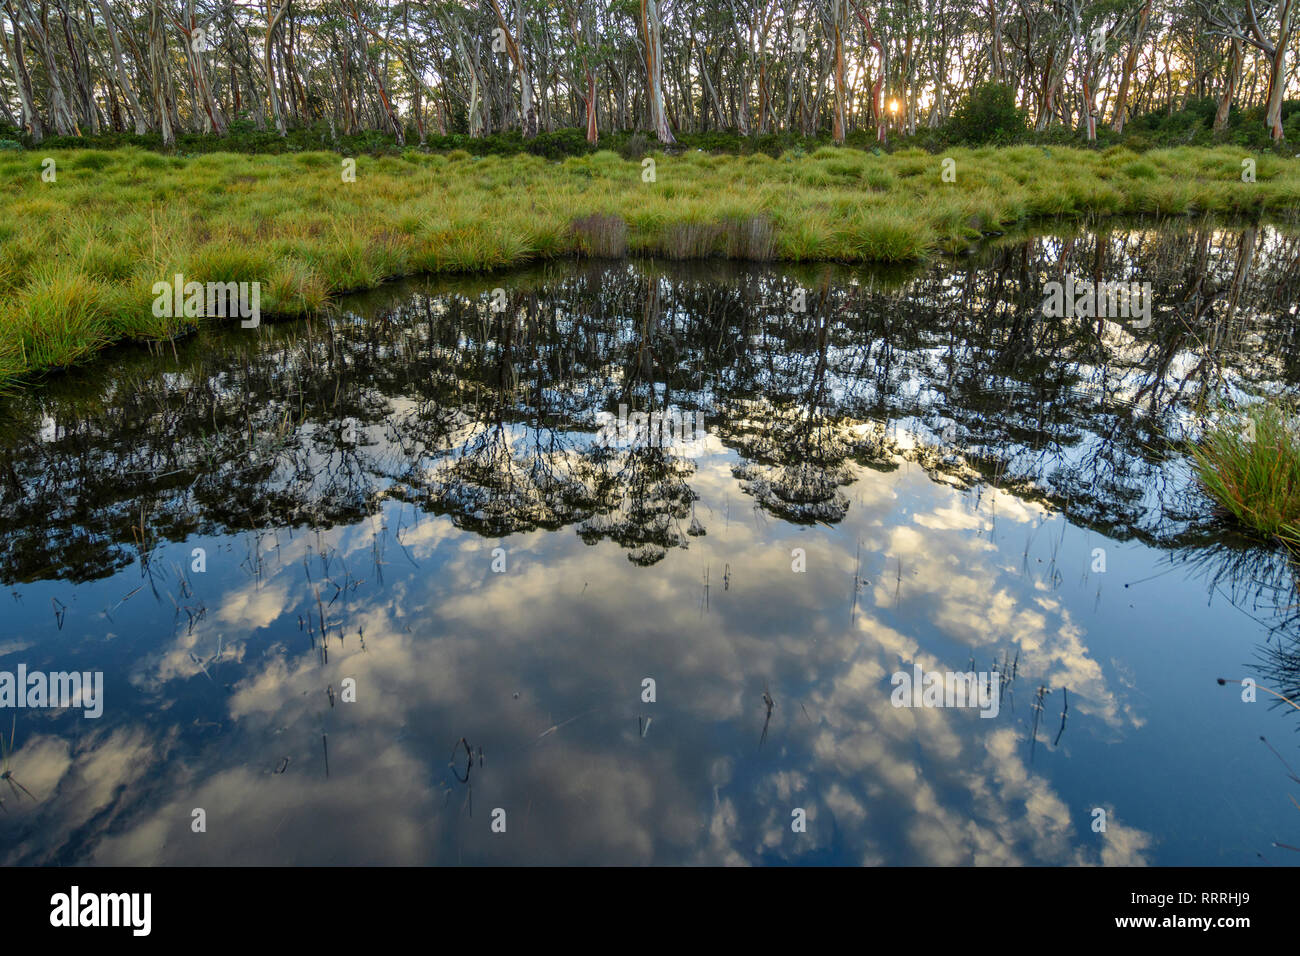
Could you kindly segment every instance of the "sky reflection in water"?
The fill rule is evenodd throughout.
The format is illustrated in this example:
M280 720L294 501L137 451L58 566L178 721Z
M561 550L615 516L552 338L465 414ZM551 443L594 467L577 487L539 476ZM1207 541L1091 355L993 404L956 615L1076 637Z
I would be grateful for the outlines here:
M205 332L158 357L127 349L96 367L7 400L0 440L0 545L6 589L0 669L104 670L107 704L99 721L71 711L18 711L13 773L38 799L3 794L5 863L192 864L404 863L1282 864L1300 826L1281 763L1257 739L1263 733L1290 759L1292 719L1214 683L1293 661L1286 565L1206 521L1174 442L1206 412L1194 399L1215 384L1197 344L1214 331L1219 387L1239 396L1294 379L1290 341L1268 333L1295 283L1293 238L1209 227L1039 237L911 272L589 264L383 291L328 322ZM1055 268L1098 268L1108 277L1153 279L1158 320L1147 332L1032 322L1041 280ZM596 410L703 408L709 437L699 458L594 446ZM892 707L890 675L899 670L968 670L1016 669L998 712ZM1227 283L1244 244L1253 244L1253 283L1237 290L1233 313L1203 312L1190 269ZM794 287L810 288L810 314L792 317L782 307ZM488 308L496 286L512 297L506 316ZM191 832L193 808L207 811L207 833ZM807 833L791 832L793 809L807 811ZM344 678L356 680L357 702L339 700ZM1092 832L1093 808L1107 810L1106 833ZM506 833L491 832L493 809L506 810ZM645 677L656 681L656 702L640 700ZM200 546L208 569L189 570Z

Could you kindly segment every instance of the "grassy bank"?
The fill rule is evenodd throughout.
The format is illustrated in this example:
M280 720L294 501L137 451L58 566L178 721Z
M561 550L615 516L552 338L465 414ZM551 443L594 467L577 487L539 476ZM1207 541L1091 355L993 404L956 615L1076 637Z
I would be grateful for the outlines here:
M1274 215L1300 206L1300 164L1268 155L1254 156L1256 182L1242 182L1241 150L1184 148L1136 154L1121 147L1100 151L1015 147L883 154L825 147L809 154L654 157L654 182L643 165L607 151L554 163L539 157L406 154L356 160L355 182L345 182L338 154L165 156L139 150L50 152L58 179L43 182L41 151L0 155L0 380L75 363L122 338L166 339L199 319L154 317L152 286L161 280L260 282L262 314L303 314L324 307L329 296L416 272L485 270L552 256L641 254L677 258L723 255L735 258L900 262L964 246L984 232L1042 217L1207 211ZM952 158L955 183L943 180L943 159Z

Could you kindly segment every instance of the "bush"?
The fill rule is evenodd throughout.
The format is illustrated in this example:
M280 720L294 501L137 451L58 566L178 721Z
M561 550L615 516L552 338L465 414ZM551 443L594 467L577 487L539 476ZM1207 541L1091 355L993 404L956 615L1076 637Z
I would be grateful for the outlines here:
M1007 85L989 82L977 85L958 104L946 127L950 142L977 145L1014 142L1024 137L1027 129L1026 112L1016 107L1014 90Z
M1286 140L1292 143L1300 142L1300 112L1295 112L1288 118L1284 120L1283 125L1284 133Z
M586 140L585 131L577 128L564 128L551 132L541 133L533 139L524 141L524 148L528 153L550 159L559 159L569 156L582 155L594 151L594 147Z
M849 130L844 144L847 148L877 153L913 147L934 155L954 146L1029 144L1104 149L1112 145L1127 145L1136 152L1179 145L1210 146L1227 143L1246 149L1290 155L1300 138L1300 100L1286 100L1282 109L1287 144L1273 144L1262 106L1231 110L1227 130L1212 131L1217 102L1213 97L1190 100L1186 109L1170 114L1166 110L1131 117L1122 134L1113 133L1106 122L1098 126L1096 142L1087 142L1082 128L1054 123L1041 132L1029 129L1025 111L1016 108L1011 89L987 82L971 91L945 125L936 129L920 125L914 134L893 131L885 145L877 144L874 127ZM86 136L47 136L42 144L49 149L114 150L128 147L188 156L217 152L277 154L329 151L349 156L401 155L406 150L419 149L413 129L402 147L390 131L370 130L350 134L330 129L326 122L290 129L283 138L271 125L259 131L252 120L241 116L232 120L226 137L181 131L173 148L164 148L160 135L108 131ZM461 150L473 156L530 154L556 160L608 148L636 161L660 146L643 131L603 132L595 148L586 141L584 128L561 128L525 141L518 129L468 137L454 121L447 136L429 132L423 152L444 153ZM725 155L808 155L831 142L825 128L817 136L804 136L790 130L744 136L731 129L677 134L677 146L665 148L670 152L696 150ZM35 147L27 133L0 124L0 151Z
M638 132L631 135L618 147L618 151L626 160L640 160L645 154L649 145L648 141L644 134Z

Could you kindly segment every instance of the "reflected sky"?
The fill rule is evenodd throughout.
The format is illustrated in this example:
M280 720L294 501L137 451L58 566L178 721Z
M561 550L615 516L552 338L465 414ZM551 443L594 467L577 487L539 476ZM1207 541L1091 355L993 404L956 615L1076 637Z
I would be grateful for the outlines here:
M17 710L10 770L35 799L3 790L0 854L6 864L1286 864L1300 826L1283 765L1258 738L1263 734L1290 760L1295 722L1264 703L1246 705L1216 677L1269 676L1268 658L1295 646L1285 612L1295 595L1260 583L1288 575L1275 556L1205 520L1172 439L1199 419L1197 355L1170 320L1141 335L1118 324L1095 334L1016 330L1035 291L1014 284L1016 262L1061 260L1063 243L1095 262L1097 236L1044 236L992 250L988 259L905 274L596 264L393 290L354 302L330 322L204 333L173 356L125 354L112 370L91 370L7 401L2 468L5 570L0 669L103 670L106 704L98 721L69 710ZM1243 394L1289 377L1286 347L1232 351L1272 319L1270 289L1294 281L1281 264L1273 272L1254 262L1269 283L1206 315L1222 336L1216 371ZM594 412L633 409L703 409L708 436L690 458L660 447L601 447ZM893 707L891 674L912 669L1000 673L1000 710ZM1110 234L1109 276L1154 275L1163 233ZM1206 258L1230 276L1243 231L1206 227ZM999 282L982 319L942 290ZM822 281L811 315L782 314L790 289ZM511 293L507 316L490 311L491 289ZM1263 250L1292 240L1272 234L1249 239Z

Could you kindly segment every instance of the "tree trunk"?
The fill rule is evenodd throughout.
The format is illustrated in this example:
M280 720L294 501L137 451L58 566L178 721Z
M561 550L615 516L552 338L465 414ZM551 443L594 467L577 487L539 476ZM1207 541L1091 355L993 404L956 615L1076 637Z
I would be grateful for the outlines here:
M74 135L81 136L81 131L67 101L61 78L61 70L57 63L51 43L41 20L37 18L27 0L19 0L20 5L19 10L25 16L28 34L31 38L34 46L44 61L47 81L50 87L51 111L56 133L61 136Z
M1266 121L1270 128L1273 140L1279 142L1284 139L1281 111L1287 80L1287 49L1290 43L1294 8L1294 0L1285 0L1280 14L1277 44L1272 52L1271 63L1272 67L1269 83L1268 107Z
M1121 133L1126 122L1128 93L1132 76L1136 66L1149 16L1151 0L1146 0L1139 14L1123 65L1118 89L1112 126L1114 132Z
M289 0L280 0L277 7L272 7L272 0L267 0L266 15L268 25L263 45L263 67L273 118L277 131L282 138L288 135L278 93L273 65L272 51L274 38L279 24L287 9Z
M106 0L98 0L98 5L104 20L109 39L115 70L134 125L136 135L144 135L147 131L147 122L146 117L132 86L126 71L118 35Z
M164 147L175 147L175 130L172 120L171 106L169 93L165 37L159 0L154 0L151 4L151 18L149 28L149 73L153 86L152 94L159 121L159 130L162 136Z
M844 145L846 134L845 68L843 34L846 20L846 0L831 0L832 20L834 100L833 104L832 131L833 142L839 145Z
M534 104L533 85L531 76L515 37L511 32L497 0L488 0L496 16L506 46L506 50L518 73L521 87L521 105L520 122L522 132L525 138L535 137L538 131L536 110ZM516 13L517 29L522 29L523 19L522 0L517 0Z
M676 143L669 126L664 104L662 57L661 23L657 0L641 0L641 26L646 65L648 107L651 123L660 142L666 144Z
M1231 50L1224 90L1219 102L1213 126L1214 131L1221 131L1227 128L1230 110L1240 78L1243 58L1243 44L1241 39L1234 37L1231 44Z
M877 130L877 141L884 144L887 137L887 128L881 98L883 88L885 68L885 53L882 45L876 37L870 20L863 12L857 3L853 0L854 12L865 28L868 45L875 49L880 59L879 70L871 84L871 107Z
M20 101L23 125L33 142L38 144L44 139L44 130L39 113L35 107L30 77L23 59L21 45L22 39L16 14L11 11L13 30L12 42L0 22L0 48L5 54L13 74Z
M389 98L387 89L374 63L371 62L368 45L365 39L366 27L362 24L356 0L352 0L344 9L349 18L353 20L358 30L356 40L358 52L373 81L383 113L394 132L397 143L400 147L405 144L404 131Z

